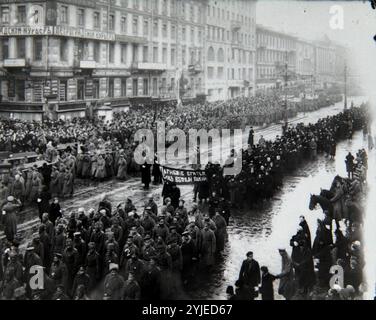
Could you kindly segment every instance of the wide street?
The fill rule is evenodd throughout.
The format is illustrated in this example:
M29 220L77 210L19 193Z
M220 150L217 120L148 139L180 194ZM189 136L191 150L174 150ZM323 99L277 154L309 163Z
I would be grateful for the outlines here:
M188 293L187 298L196 298L208 299L225 298L225 290L227 285L233 285L237 277L241 263L247 251L253 250L255 259L262 265L268 266L271 273L278 273L280 269L280 258L277 248L284 247L290 252L289 240L295 232L298 225L298 217L303 214L312 230L316 230L316 219L320 216L319 211L309 211L308 206L310 193L320 193L320 188L328 188L335 174L346 175L344 157L350 151L354 153L360 148L367 148L367 142L363 140L362 132L357 132L352 141L344 141L338 144L336 160L332 161L320 155L316 162L308 162L285 179L283 187L270 202L264 204L262 208L233 213L228 229L229 239L224 253L209 276L207 274L197 275L194 287ZM132 178L124 182L108 181L99 185L89 182L78 181L79 185L73 198L62 202L62 206L65 216L83 206L86 210L97 207L104 194L108 196L111 202L116 205L125 201L126 197L131 197L140 213L147 196L154 195L158 204L162 206L161 197L162 186L151 186L150 191L144 191L139 178ZM32 233L36 231L39 220L36 211L29 208L19 216L19 232L23 235L21 248L25 246L31 239ZM289 123L293 124L298 122L313 123L320 118L339 113L343 110L343 102L311 113L299 114L294 119L289 119ZM281 125L276 124L263 128L255 128L255 142L263 135L265 139L272 139L281 134ZM181 190L182 196L186 201L186 205L189 210L192 204L192 186L182 186ZM369 153L370 165L375 162L375 153ZM356 105L366 99L357 98L353 100ZM215 143L213 153L215 157ZM353 101L350 97L349 104Z

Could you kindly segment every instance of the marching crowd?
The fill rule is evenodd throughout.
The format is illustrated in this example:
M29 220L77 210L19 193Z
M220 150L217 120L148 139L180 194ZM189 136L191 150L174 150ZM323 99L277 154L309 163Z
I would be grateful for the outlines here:
M287 300L315 299L326 300L348 300L361 299L365 286L363 279L363 271L365 264L362 232L363 226L363 206L368 162L366 153L363 148L356 155L356 159L350 152L346 159L346 167L350 178L335 177L330 190L322 190L321 195L329 205L320 204L325 215L325 219L317 219L317 226L314 239L311 234L310 228L304 216L300 216L297 233L290 239L291 257L285 248L279 248L282 264L281 273L276 275L271 274L266 266L259 266L251 251L247 253L247 259L243 261L234 290L233 286L229 286L226 291L229 300L252 300L260 294L263 300L274 300L274 291L273 282L279 278L278 294L283 296ZM339 226L334 230L332 226L333 219L344 223L345 233ZM313 204L312 210L317 205Z
M33 173L42 184L42 190L36 196L40 214L41 223L23 255L19 247L20 241L17 237L16 213L22 205L22 193L13 192L8 194L2 206L2 215L7 240L2 245L2 260L0 264L0 275L3 280L1 290L3 299L71 299L82 300L99 298L115 300L122 299L175 299L194 279L197 270L208 272L216 262L216 258L225 248L231 205L244 202L246 197L251 197L251 204L262 198L270 198L275 188L281 185L285 168L295 168L307 152L312 159L319 152L325 152L334 157L335 144L338 139L351 137L353 130L361 128L365 121L365 110L364 105L321 120L315 125L300 125L286 129L282 137L273 142L261 139L254 145L251 131L249 138L249 149L244 152L242 173L226 181L218 164L209 164L206 169L208 181L206 186L200 185L195 188L199 200L208 199L208 213L195 203L189 211L177 185L165 184L162 192L163 206L159 208L152 197L146 201L143 212L137 212L131 198L115 208L105 196L97 208L81 209L66 216L62 214L58 196L51 202L53 173L43 175L43 169L33 168ZM340 229L336 230L336 240L333 244L328 232L327 219L320 222L316 238L311 249L306 224L292 239L293 252L291 259L281 251L285 267L290 266L291 271L283 273L289 280L294 271L300 293L306 294L314 283L305 283L306 275L313 270L311 260L318 259L319 279L328 278L328 255L334 247L338 250L336 257L344 268L349 267L349 283L356 291L360 287L355 282L353 251L348 251L341 241L359 249L359 230L349 216L333 216L337 222L343 217L349 221L349 234L340 238ZM268 285L265 275L270 275L264 267L262 277L256 275L257 266L250 251L241 269L234 298L251 299L255 297L255 287L261 282L261 293ZM338 179L330 197L334 207L338 207L337 188L341 190L343 198L350 193L350 201L356 199L356 195L348 191L355 187L350 180ZM44 289L31 288L32 267L36 265L43 266ZM64 165L76 173L79 168L71 152L66 152L62 159L67 159ZM363 150L351 167L351 172L357 172L357 163L367 165ZM352 179L359 182L356 190L362 191L363 177L362 172L352 175ZM289 289L283 288L280 293L290 300ZM357 269L362 266L362 261L358 261ZM14 180L20 184L21 176ZM264 178L261 189L257 187ZM239 193L240 186L247 186ZM228 166L235 165L229 161ZM250 184L248 179L254 179Z
M235 176L222 176L223 168L218 164L210 164L205 168L208 181L195 184L194 200L204 201L211 196L211 203L219 203L220 199L228 199L232 207L242 207L247 203L250 207L270 198L282 185L283 176L288 172L294 170L307 159L315 159L319 153L325 153L328 157L335 158L337 141L352 137L353 132L362 128L366 121L366 109L364 104L361 108L353 108L333 116L322 119L314 124L304 125L300 124L294 127L289 127L281 137L277 136L274 141L267 141L261 136L258 143L254 142L253 130L250 131L248 142L250 148L242 151L242 172ZM233 161L229 160L225 166L234 165ZM236 156L234 150L232 155Z

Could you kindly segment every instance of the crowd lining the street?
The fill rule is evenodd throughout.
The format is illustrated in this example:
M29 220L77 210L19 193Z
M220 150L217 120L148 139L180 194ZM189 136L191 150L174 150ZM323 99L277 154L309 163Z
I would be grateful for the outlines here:
M247 202L251 206L271 197L276 190L281 187L284 175L295 168L306 158L315 159L318 153L324 152L331 157L335 156L336 141L351 137L352 133L365 125L366 107L352 108L335 116L325 118L314 124L285 127L284 134L273 142L267 141L262 137L255 145L252 130L248 139L249 149L243 151L243 170L237 177L223 177L221 165L209 163L206 168L208 182L195 185L194 198L198 200L189 211L181 197L179 187L173 184L163 184L163 206L159 208L153 198L146 200L143 212L138 212L129 197L125 204L115 207L105 196L97 208L81 209L64 216L58 198L72 197L75 177L93 178L99 181L116 176L120 179L127 179L128 174L136 174L141 171L142 181L147 188L153 174L155 183L162 183L158 162L153 167L144 165L139 168L132 168L133 155L128 161L122 153L128 145L130 151L134 146L132 135L135 128L153 128L156 114L151 111L121 113L113 122L104 126L79 119L69 123L49 122L41 124L10 121L2 123L2 130L13 130L13 137L21 133L20 146L30 145L30 150L37 148L46 164L41 168L34 167L25 174L20 168L14 169L8 180L1 185L2 217L6 239L2 246L2 261L0 271L3 299L70 299L83 300L91 298L117 299L167 299L176 298L178 293L193 280L196 270L208 272L216 261L216 256L224 250L227 239L227 227L231 213L231 207ZM162 111L169 126L184 129L193 124L209 128L214 124L205 115L205 111L214 119L220 116L226 107L215 108L211 106L178 113ZM20 241L17 237L17 212L27 203L37 203L41 222L38 233L34 235L23 254L19 247ZM44 267L45 288L41 290L30 288L30 268L36 264ZM252 299L254 290L247 288L248 280L244 270L249 270L246 261L238 282L239 287L234 296ZM73 148L66 149L60 155L56 148L57 143L77 142L83 143L82 154ZM239 104L231 103L229 114L246 110L247 101L237 100ZM304 238L296 241L303 250L309 246ZM98 158L86 166L85 156L93 156ZM98 149L104 150L104 157L100 154L96 155ZM364 164L363 151L358 162ZM234 165L230 160L225 166ZM207 204L208 211L201 209ZM52 169L46 163L53 163ZM24 137L30 133L30 139Z

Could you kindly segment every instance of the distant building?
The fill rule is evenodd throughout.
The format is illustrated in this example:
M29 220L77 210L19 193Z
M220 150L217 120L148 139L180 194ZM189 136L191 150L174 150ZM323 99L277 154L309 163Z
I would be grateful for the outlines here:
M318 41L314 41L315 49L315 80L316 86L324 88L329 87L333 85L335 81L335 73L336 55L336 51L334 45L334 43L329 40L326 36L325 39Z
M256 57L257 65L256 84L257 90L262 91L279 88L284 85L284 80L283 76L287 73L288 77L288 85L292 84L292 80L296 73L297 51L297 37L283 33L257 24L257 59Z
M315 53L316 53L314 44L308 41L302 39L298 39L296 45L296 72L297 78L299 83L303 83L312 86L314 82L315 70Z
M205 43L206 57L206 77L205 82L207 97L208 101L224 100L240 96L250 96L254 94L255 84L256 27L256 1L245 1L241 0L221 1L209 0L207 4L206 15L206 39Z

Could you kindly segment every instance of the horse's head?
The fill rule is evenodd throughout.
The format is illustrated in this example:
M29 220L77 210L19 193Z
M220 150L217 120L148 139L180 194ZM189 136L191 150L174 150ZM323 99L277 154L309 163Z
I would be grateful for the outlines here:
M310 210L314 210L316 206L317 202L317 199L315 195L311 194L310 197L309 208Z

